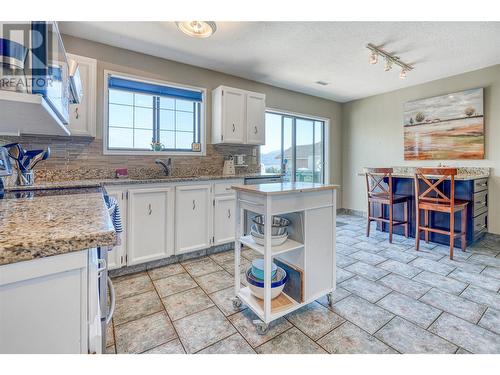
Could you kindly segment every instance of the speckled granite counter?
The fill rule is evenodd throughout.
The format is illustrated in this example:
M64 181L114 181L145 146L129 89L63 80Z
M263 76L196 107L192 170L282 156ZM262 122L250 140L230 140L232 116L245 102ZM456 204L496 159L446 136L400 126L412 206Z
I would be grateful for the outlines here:
M76 251L99 246L110 246L116 243L116 235L101 193L89 193L87 194L74 194L69 199L68 195L44 196L25 199L6 199L0 200L0 265L18 262Z
M490 168L486 167L456 167L450 166L450 168L457 168L457 175L455 176L455 180L473 180L485 178L488 178L490 174ZM402 178L414 178L415 171L417 167L393 167L393 172L392 176ZM361 172L357 175L364 176L364 172Z
M177 176L157 178L139 178L135 179L131 178L121 179L94 179L76 180L56 181L35 183L33 186L9 186L5 188L6 191L17 190L50 189L74 188L119 185L140 184L171 183L197 181L220 180L225 179L229 180L240 179L251 177L259 177L264 175L258 174L245 174L232 176L222 175L189 176ZM265 175L265 177L278 177L281 175L275 174L271 175Z

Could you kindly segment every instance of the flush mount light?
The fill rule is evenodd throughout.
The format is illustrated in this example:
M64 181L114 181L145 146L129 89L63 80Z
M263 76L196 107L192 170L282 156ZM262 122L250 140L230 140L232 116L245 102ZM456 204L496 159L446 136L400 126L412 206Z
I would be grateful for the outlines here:
M376 46L370 43L366 45L366 48L370 50L370 56L369 60L370 64L376 64L378 61L378 56L382 56L385 61L384 71L390 71L394 65L398 65L401 69L400 78L405 79L409 71L413 70L413 66L410 65L401 61L399 57L387 52Z
M207 38L216 32L217 28L215 22L211 21L180 21L176 23L178 29L187 35L192 37L199 38Z

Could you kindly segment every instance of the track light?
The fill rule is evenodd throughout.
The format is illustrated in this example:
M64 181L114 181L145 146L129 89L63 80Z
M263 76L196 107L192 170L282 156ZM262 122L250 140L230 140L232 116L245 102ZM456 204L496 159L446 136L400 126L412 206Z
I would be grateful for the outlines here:
M370 50L369 63L372 64L377 64L379 56L383 57L385 62L384 69L386 71L390 71L394 65L398 65L401 69L400 76L401 79L405 79L409 71L413 70L413 66L410 65L401 61L399 57L389 53L374 45L370 43L366 45L366 48Z
M386 57L385 62L384 70L387 71L391 70L392 69L393 61Z

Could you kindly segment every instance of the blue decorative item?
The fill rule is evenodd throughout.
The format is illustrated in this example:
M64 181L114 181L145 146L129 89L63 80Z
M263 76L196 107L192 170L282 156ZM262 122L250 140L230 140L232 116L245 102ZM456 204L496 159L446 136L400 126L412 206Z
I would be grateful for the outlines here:
M252 275L256 277L258 279L263 280L264 278L264 259L260 258L252 261L252 266L251 271ZM271 278L272 280L275 276L278 268L274 262L272 264Z

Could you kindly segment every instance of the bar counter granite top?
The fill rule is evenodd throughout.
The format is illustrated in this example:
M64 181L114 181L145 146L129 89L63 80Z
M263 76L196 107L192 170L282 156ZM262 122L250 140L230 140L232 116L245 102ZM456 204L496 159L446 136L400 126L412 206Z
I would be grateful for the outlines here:
M266 196L269 195L279 195L299 193L304 193L336 189L340 187L339 185L335 185L303 182L296 182L292 183L271 183L251 185L236 185L232 187L235 190L246 193L262 195Z
M10 199L0 199L0 266L8 264L72 252L100 246L113 246L116 242L116 235L102 195L101 193L88 193L86 194L73 194L69 200L68 195L42 196L30 198Z
M473 180L485 178L488 178L490 174L490 168L486 167L461 167L449 166L449 168L457 168L457 175L455 176L455 180ZM414 178L416 167L393 167L393 172L391 176L401 178ZM357 174L360 176L364 176L364 171ZM427 166L425 167L431 168L435 168L437 167ZM431 178L434 176L429 176L427 177ZM424 168L424 166L421 167Z
M45 181L37 182L35 179L35 184L30 186L5 186L6 191L32 190L37 189L53 189L76 188L94 187L118 185L149 184L186 182L195 181L222 180L230 180L247 178L266 177L279 177L279 174L273 174L265 175L252 173L254 174L220 175L185 176L161 176L150 178L124 178L102 179L84 179L57 181Z

